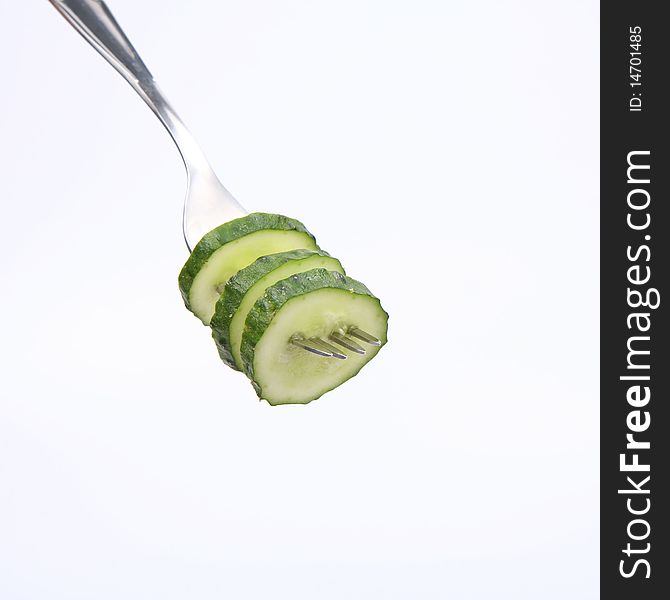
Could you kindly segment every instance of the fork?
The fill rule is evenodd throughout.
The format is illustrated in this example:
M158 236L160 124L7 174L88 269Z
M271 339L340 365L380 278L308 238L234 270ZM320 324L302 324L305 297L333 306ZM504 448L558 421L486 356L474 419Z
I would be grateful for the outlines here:
M106 5L102 0L48 0L80 35L112 65L133 88L151 109L167 130L177 147L184 163L187 175L187 190L184 203L182 229L186 244L190 252L205 234L219 225L248 213L219 180L197 142L157 85L152 75ZM329 340L355 353L365 354L365 350L352 337L374 346L380 345L379 339L352 325L347 331L348 336L337 332L330 333ZM304 338L297 335L288 340L292 344L319 356L343 359L348 358L339 349L321 338Z

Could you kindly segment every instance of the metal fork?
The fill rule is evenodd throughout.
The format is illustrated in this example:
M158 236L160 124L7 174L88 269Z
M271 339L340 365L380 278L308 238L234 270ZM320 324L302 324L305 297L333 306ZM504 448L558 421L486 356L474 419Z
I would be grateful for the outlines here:
M189 252L205 234L221 224L248 213L221 183L195 139L158 87L152 75L106 5L102 0L48 0L65 19L121 74L152 110L170 134L179 151L185 166L187 175L187 188L183 213L183 234ZM329 336L330 340L351 351L361 354L366 352L351 336L375 346L380 344L379 340L355 327L348 329L348 336L335 332ZM347 356L331 344L319 338L306 339L295 336L288 341L319 356L343 359Z

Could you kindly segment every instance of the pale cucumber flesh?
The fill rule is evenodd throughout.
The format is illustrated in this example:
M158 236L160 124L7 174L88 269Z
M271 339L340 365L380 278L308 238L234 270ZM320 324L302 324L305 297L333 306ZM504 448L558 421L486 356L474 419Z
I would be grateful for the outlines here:
M338 260L329 256L313 253L312 255L300 260L290 260L269 273L257 281L246 293L231 319L229 327L229 333L231 352L237 367L242 371L243 367L241 355L241 342L247 315L258 299L262 296L266 289L274 284L295 274L317 268L323 268L334 272L345 273Z
M346 334L350 326L357 326L379 339L382 345L386 343L387 321L388 317L376 297L366 293L356 293L350 289L323 287L294 295L279 305L269 319L261 314L265 306L274 307L265 297L258 300L248 317L248 325L253 326L256 316L261 318L257 321L266 328L261 334L245 329L242 354L246 369L259 395L273 405L310 402L354 376L378 353L380 347L365 344L366 354L362 355L340 348L347 360L319 357L296 346L290 342L292 336L299 335L305 338L318 337L326 340L333 331ZM291 279L276 283L269 291L276 290ZM315 270L294 277L312 276Z
M191 309L201 320L204 324L208 325L214 313L216 303L225 285L229 278L261 256L298 248L313 249L318 248L312 236L301 231L289 230L260 230L225 244L213 253L194 278L188 295Z

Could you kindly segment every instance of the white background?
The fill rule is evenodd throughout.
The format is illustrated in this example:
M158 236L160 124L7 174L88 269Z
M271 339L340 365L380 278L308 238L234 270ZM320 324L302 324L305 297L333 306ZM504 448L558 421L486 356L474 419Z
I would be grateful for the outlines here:
M2 214L0 299L0 599L111 599L592 599L598 596L598 346L598 10L596 2L478 1L112 1L111 8L232 192L248 209L283 213L301 219L347 269L380 296L390 316L389 344L360 376L306 407L272 407L258 401L244 377L222 366L207 331L183 306L175 279L187 255L179 228L185 180L179 156L159 123L116 73L45 2L2 2L0 17Z

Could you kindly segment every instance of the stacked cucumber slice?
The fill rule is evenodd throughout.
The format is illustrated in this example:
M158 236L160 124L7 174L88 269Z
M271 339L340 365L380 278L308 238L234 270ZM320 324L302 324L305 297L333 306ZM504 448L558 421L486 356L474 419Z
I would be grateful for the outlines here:
M319 248L314 238L299 221L275 214L253 213L222 225L205 235L194 249L179 275L179 286L186 305L205 325L209 325L221 358L229 367L247 374L259 397L273 404L307 404L357 374L364 365L372 359L386 342L388 316L375 296L361 283L345 275L341 263ZM337 352L328 352L324 340L337 344Z

